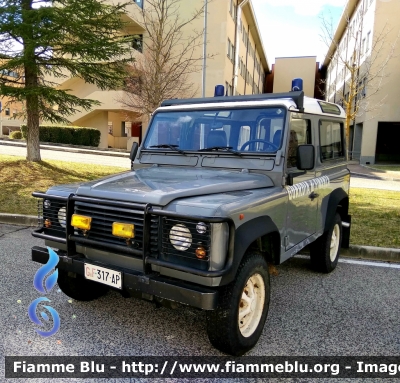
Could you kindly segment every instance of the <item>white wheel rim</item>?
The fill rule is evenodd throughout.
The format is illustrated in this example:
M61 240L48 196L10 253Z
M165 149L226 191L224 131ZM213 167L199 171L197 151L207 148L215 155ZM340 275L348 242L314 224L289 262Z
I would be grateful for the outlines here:
M330 247L330 258L331 262L334 262L336 258L338 251L339 244L340 240L340 229L339 224L335 224L335 225L332 232Z
M264 281L261 275L257 273L251 276L244 287L239 305L238 322L241 334L245 337L250 337L255 331L260 321L263 311L265 299L265 286Z

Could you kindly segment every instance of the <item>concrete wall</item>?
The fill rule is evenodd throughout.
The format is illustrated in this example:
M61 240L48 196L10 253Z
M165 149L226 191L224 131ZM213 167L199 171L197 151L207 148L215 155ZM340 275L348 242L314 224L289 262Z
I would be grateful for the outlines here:
M99 148L108 148L108 111L97 111L80 120L79 125L82 126L95 128L100 130L101 134Z
M294 78L303 78L303 89L306 96L310 97L314 97L315 80L316 72L316 59L315 55L310 57L295 57L275 58L273 93L288 92L291 90L291 83Z

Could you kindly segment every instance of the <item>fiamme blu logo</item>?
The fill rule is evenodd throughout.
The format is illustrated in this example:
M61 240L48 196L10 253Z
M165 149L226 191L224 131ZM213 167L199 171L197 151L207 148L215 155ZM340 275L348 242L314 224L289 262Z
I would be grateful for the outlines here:
M60 319L57 311L45 303L52 302L46 297L39 297L32 302L29 307L28 310L29 317L33 323L41 326L41 329L36 329L36 332L43 337L48 337L54 335L59 330L60 324ZM44 295L51 291L57 282L58 274L58 270L55 268L59 261L59 257L52 249L48 247L49 255L49 261L41 267L36 273L34 279L33 284L36 290ZM48 330L51 324L52 321L52 327Z

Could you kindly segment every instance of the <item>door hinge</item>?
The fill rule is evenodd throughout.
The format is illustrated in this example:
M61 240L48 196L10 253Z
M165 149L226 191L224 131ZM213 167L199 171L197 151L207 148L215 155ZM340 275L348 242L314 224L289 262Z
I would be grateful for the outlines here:
M288 247L289 243L289 238L290 237L286 236L284 238L284 245L285 249Z

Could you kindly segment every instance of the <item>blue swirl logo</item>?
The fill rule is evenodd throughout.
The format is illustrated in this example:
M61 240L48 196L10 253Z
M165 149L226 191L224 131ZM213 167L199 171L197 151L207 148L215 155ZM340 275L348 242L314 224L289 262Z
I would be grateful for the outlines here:
M41 293L45 294L53 288L57 281L58 275L58 270L56 269L52 274L48 276L46 280L45 279L46 275L55 268L59 261L59 257L52 249L48 247L49 254L49 258L48 262L41 267L36 273L34 279L33 284L36 290L37 290Z
M43 331L38 329L35 330L38 334L44 337L48 337L54 335L59 330L60 324L60 319L57 311L50 306L44 305L40 309L40 319L37 314L38 307L41 302L51 302L47 297L41 297L34 300L30 305L28 309L28 315L32 322L40 326L48 327L50 322L50 318L47 312L50 314L53 320L53 325L51 329L47 331ZM41 293L46 294L54 287L57 282L58 274L58 270L55 268L59 261L59 256L52 249L48 247L49 255L49 261L36 272L33 283L35 289ZM48 312L44 311L45 308ZM41 321L45 321L45 324Z

